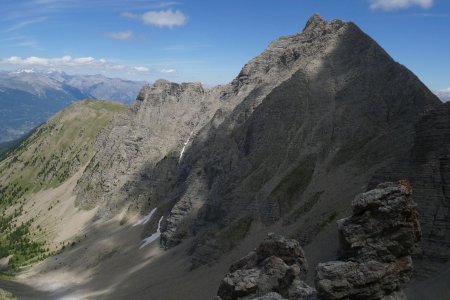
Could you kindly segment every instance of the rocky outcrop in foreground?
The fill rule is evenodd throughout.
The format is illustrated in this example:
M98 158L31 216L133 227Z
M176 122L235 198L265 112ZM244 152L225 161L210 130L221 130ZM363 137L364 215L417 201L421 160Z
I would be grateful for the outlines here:
M317 266L316 285L320 297L324 299L402 299L401 286L409 281L412 274L412 260L411 256L415 251L421 235L420 227L415 203L411 197L411 187L408 181L401 181L397 183L386 183L378 185L375 189L357 196L352 203L353 211L352 216L338 221L344 261L334 261L321 263Z
M259 296L263 299L283 299L283 297L291 299L315 299L316 291L304 282L307 270L307 262L303 251L298 242L298 241L273 234L270 234L259 246L256 250L251 252L246 256L233 264L230 268L230 272L226 275L219 288L218 295L222 300L245 299L253 299Z
M338 221L342 256L346 260L321 263L317 266L316 283L317 291L302 281L306 278L307 265L304 253L296 240L289 240L277 235L269 235L259 247L231 266L230 271L221 283L218 293L221 300L248 299L294 299L298 300L313 299L406 299L400 287L410 280L412 269L412 261L411 256L415 251L421 235L416 206L411 197L412 190L408 181L401 181L397 183L386 183L378 185L375 189L357 196L352 203L353 211L352 216Z

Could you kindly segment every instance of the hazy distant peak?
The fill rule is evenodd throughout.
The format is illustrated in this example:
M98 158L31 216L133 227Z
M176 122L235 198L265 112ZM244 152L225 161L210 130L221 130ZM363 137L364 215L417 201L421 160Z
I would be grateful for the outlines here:
M19 69L13 72L13 73L17 74L26 73L36 73L36 70L33 68L29 69Z
M445 102L450 101L450 88L449 88L447 89L446 89L435 91L434 92L440 99L441 101Z

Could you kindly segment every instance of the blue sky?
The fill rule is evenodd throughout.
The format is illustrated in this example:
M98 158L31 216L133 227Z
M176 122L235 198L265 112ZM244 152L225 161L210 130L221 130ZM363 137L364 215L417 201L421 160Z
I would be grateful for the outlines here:
M273 39L301 31L309 17L316 11L329 20L337 18L353 21L378 42L398 61L410 69L433 90L450 89L450 0L255 0L251 1L179 0L171 1L145 0L0 0L0 69L11 70L21 68L58 69L71 73L93 74L102 73L108 76L153 81L159 77L175 81L199 81L210 85L230 82L247 61L264 50Z

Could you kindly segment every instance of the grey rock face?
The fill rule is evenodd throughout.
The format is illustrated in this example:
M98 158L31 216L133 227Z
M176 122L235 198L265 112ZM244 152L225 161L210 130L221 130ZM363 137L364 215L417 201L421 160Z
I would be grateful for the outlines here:
M149 206L154 206L167 200L171 202L172 209L164 224L163 240L167 246L177 245L186 234L184 230L191 231L189 222L203 204L210 188L202 168L187 168L179 165L182 151L185 157L194 140L201 141L214 137L217 128L238 105L245 106L245 110L252 109L275 87L292 75L293 71L284 61L282 47L292 47L292 38L287 38L271 44L266 52L249 62L232 83L207 90L197 83L176 84L163 80L156 81L153 86L145 86L137 97L137 101L129 111L118 116L99 138L97 144L98 153L88 167L77 187L78 196L77 201L81 207L87 208L109 201L103 211L116 211L124 202L141 203L149 201ZM229 123L222 127L230 134L235 124ZM190 178L186 178L186 170L200 174ZM170 191L174 185L178 189L171 194ZM174 205L173 198L178 198Z
M91 207L95 205L103 204L103 214L114 213L126 199L137 205L147 207L152 204L151 197L155 192L151 189L152 185L157 186L164 191L163 186L170 185L171 169L175 169L181 159L184 147L189 143L193 136L212 116L219 104L218 100L207 98L206 92L200 84L177 84L162 80L158 80L151 86L145 86L140 92L134 105L127 111L117 116L97 140L96 144L97 154L91 162L77 185L78 196L77 201L81 207ZM153 174L153 170L158 170L158 174ZM165 159L165 164L159 163Z
M352 203L353 213L351 217L339 221L339 231L342 243L342 253L346 261L333 261L325 263L321 263L317 266L316 287L321 298L326 299L397 299L403 295L399 291L403 285L410 280L413 267L411 255L415 253L421 234L416 206L411 197L411 187L408 181L402 181L398 183L389 183L381 184L375 189L357 196Z
M292 218L297 223L295 212L309 206L309 218L298 223L298 239L307 244L325 226L319 220L342 212L353 195L358 194L378 168L387 165L398 156L404 155L412 145L414 125L426 111L439 104L439 100L404 67L396 63L372 40L351 23L339 21L328 22L315 15L301 33L274 41L266 51L246 64L236 79L224 90L223 101L239 102L233 110L218 112L193 141L182 163L178 181L184 183L172 193L175 204L162 228L161 240L164 246L171 247L179 243L187 236L196 236L192 250L194 266L213 261L233 246L228 242L230 232L237 232L233 237L245 237L245 230L230 230L245 217L267 226L283 218ZM315 195L320 195L317 199L305 205ZM245 92L247 96L239 98Z
M252 298L252 300L286 300L282 296L277 293L273 292L272 292L260 297Z
M243 240L254 224L265 226L284 219L296 225L298 241L307 244L339 214L344 211L351 198L362 190L376 171L406 153L412 147L414 126L424 113L441 103L408 69L393 61L384 50L352 23L335 20L329 23L316 14L307 24L302 33L284 37L272 42L264 52L247 63L230 84L206 90L197 84L176 84L161 80L143 89L133 107L127 112L117 117L97 141L97 153L76 188L78 204L84 208L102 204L101 214L115 213L126 205L144 212L155 207L164 218L161 224L161 242L164 247L172 247L193 236L190 252L194 266L213 262ZM306 210L309 217L301 217Z
M235 263L230 267L230 271L223 280L219 288L218 295L222 300L235 299L285 299L283 297L290 299L315 299L316 291L301 280L305 278L307 270L307 263L302 249L297 241L283 238L285 237L270 234L258 247L255 251L251 252L245 257Z
M397 299L402 293L398 290L400 285L409 281L412 268L412 261L410 257L403 257L392 263L384 263L373 260L364 262L342 261L333 261L319 264L317 268L317 280L316 287L321 299Z
M416 133L415 142L411 152L411 156L409 164L410 173L408 174L413 185L415 198L419 205L420 219L423 235L421 247L423 251L422 255L426 258L443 262L450 261L450 161L450 145L448 141L450 140L450 103L444 103L424 117L416 127Z
M417 203L422 231L422 239L420 245L421 251L414 257L417 277L426 278L441 268L444 263L450 261L450 193L450 143L450 103L443 103L423 117L416 125L414 143L409 152L391 165L377 172L372 181L377 182L384 180L397 180L401 178L408 178L414 188L414 199Z

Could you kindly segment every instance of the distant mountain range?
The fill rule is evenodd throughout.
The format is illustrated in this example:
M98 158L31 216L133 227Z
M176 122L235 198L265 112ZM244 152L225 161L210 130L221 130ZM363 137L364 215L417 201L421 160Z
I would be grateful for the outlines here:
M435 94L444 102L450 101L450 89L445 90L435 91Z
M109 78L102 75L70 75L60 71L42 72L31 69L25 69L11 72L0 71L0 142L10 141L19 137L46 120L57 112L78 100L89 98L94 99L111 99L126 103L133 102L144 82L130 81L117 78Z

